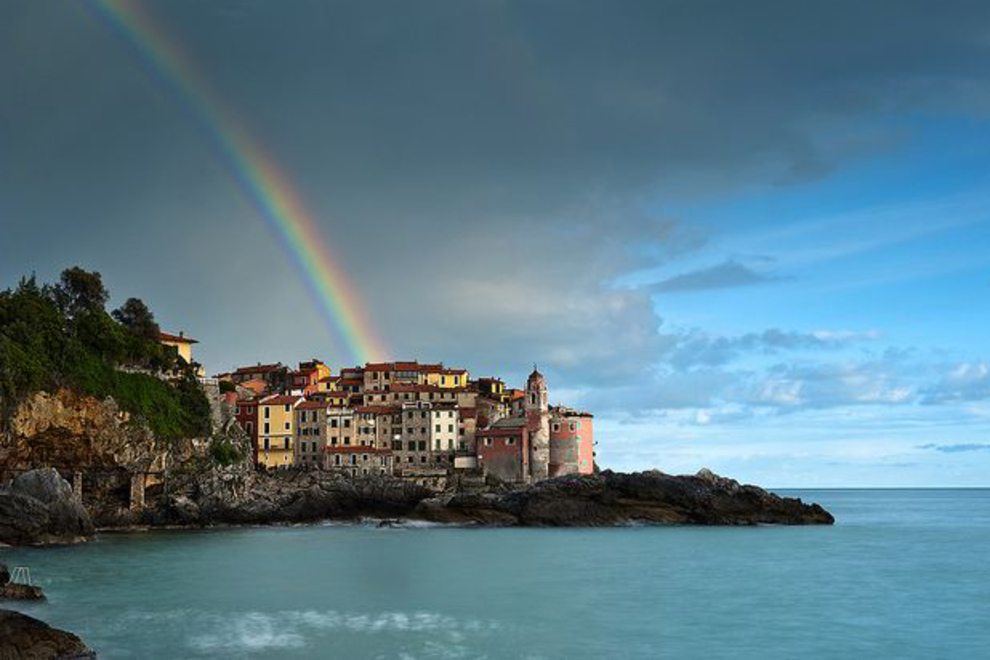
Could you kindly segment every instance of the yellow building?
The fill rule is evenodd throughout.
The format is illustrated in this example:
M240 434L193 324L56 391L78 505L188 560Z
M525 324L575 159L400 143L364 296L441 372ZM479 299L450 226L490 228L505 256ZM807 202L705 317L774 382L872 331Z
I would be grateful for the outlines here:
M459 388L468 385L469 374L467 370L454 368L445 368L435 372L427 374L427 384L434 385L443 388Z
M294 462L294 440L295 408L304 401L304 397L291 395L273 395L260 400L258 408L258 423L257 450L258 464L270 468L283 468L292 466Z
M178 356L184 359L186 363L190 364L193 362L192 355L192 344L200 343L197 340L184 336L184 333L180 331L179 335L173 335L169 333L159 332L159 340L162 345L175 349Z

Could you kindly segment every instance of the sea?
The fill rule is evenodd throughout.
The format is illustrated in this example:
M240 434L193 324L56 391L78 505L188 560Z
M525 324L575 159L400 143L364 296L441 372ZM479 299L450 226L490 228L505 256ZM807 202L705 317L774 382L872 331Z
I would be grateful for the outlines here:
M381 529L374 523L101 534L94 542L70 548L0 550L0 562L30 568L32 579L48 593L47 603L14 606L55 626L77 633L104 658L579 658L883 659L990 658L990 490L810 490L777 492L822 504L837 517L834 527L631 527L600 529L479 529L417 525Z

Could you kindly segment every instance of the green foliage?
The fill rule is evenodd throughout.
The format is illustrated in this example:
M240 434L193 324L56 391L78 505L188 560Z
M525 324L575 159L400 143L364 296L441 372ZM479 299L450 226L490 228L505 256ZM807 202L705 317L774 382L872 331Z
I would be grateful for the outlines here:
M236 392L236 386L232 381L221 380L219 383L219 389L220 393Z
M215 463L224 466L232 465L244 461L245 455L243 448L237 446L227 438L213 440L210 448L211 456Z
M153 314L143 301L137 298L129 298L122 306L113 312L113 317L135 335L147 339L157 341L160 329L154 318Z
M45 291L56 304L63 315L73 318L82 313L104 311L105 305L109 298L109 294L102 282L102 277L100 273L86 271L78 266L64 270L61 274L60 282L54 286L46 287Z
M157 341L157 332L150 338L145 321L153 319L149 309L145 318L134 304L129 309L140 317L133 328L116 321L103 309L108 297L99 274L74 268L63 272L59 285L39 288L34 277L22 279L17 288L0 292L0 422L6 422L24 397L35 391L68 387L99 398L111 397L136 420L144 421L159 438L169 439L207 435L210 428L210 406L191 369ZM169 383L149 373L133 373L122 369L150 371L161 374L168 372L178 376Z

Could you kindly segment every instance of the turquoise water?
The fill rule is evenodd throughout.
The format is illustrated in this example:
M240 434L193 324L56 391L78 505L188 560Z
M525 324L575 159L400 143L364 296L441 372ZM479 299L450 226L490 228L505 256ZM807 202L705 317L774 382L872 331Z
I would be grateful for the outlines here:
M990 490L823 491L789 492L825 505L839 520L835 527L552 529L377 528L333 525L104 535L86 546L45 550L2 550L0 562L29 566L51 601L19 609L78 633L105 657L470 658L990 658Z

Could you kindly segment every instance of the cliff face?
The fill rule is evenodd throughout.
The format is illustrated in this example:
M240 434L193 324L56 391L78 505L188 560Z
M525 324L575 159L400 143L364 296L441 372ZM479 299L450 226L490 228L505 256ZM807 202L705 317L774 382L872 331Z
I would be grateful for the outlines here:
M145 487L156 487L170 471L189 469L204 462L208 454L210 439L196 438L162 442L143 424L133 419L110 398L102 400L81 395L65 388L53 393L35 392L19 405L5 431L0 432L0 484L33 469L54 468L74 486L79 497L97 524L110 524L140 505Z
M37 392L28 397L18 408L11 420L9 429L0 438L0 466L9 471L21 471L44 466L55 466L64 474L84 470L118 468L135 471L147 471L164 460L167 449L159 445L148 429L130 422L129 415L121 410L112 399L102 400L81 396L65 388L53 393Z

